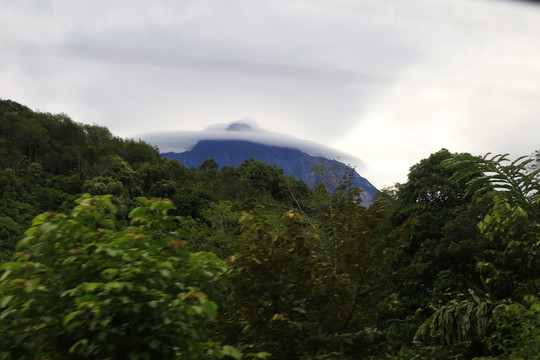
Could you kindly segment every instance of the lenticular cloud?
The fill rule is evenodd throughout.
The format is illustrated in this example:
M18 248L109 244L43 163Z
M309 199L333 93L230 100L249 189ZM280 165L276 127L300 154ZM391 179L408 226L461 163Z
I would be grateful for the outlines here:
M226 124L215 124L207 127L201 131L184 131L161 133L153 133L143 134L137 137L159 148L160 153L172 152L179 153L191 150L200 140L240 140L249 141L266 145L278 146L288 148L298 149L312 156L322 156L329 159L337 160L354 165L360 165L361 161L352 156L311 141L301 139L287 134L268 131L259 126L254 119L245 119Z

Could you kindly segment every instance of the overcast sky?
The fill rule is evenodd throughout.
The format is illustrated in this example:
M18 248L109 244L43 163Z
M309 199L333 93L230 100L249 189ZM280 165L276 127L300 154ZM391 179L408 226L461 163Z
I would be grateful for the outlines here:
M530 2L498 0L181 0L76 0L0 0L0 98L15 100L35 110L67 114L77 122L107 126L116 136L129 137L151 132L198 131L210 125L252 118L261 128L313 141L349 154L362 160L358 171L378 187L405 181L409 167L443 147L455 152L529 154L540 147L540 5Z

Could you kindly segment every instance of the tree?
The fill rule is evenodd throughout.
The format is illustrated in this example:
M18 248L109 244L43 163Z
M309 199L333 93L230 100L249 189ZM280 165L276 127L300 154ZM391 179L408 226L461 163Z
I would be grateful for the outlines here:
M232 210L232 203L229 201L221 201L216 203L211 203L206 209L202 211L201 216L204 222L198 229L200 240L197 245L198 249L202 249L216 253L220 258L225 259L240 251L240 246L238 239L240 232L240 226L239 221L240 217L240 213Z
M278 169L276 165L272 166L260 161L256 161L252 159L248 159L237 168L241 178L247 179L255 193L261 197L266 196L270 196L278 200L282 200L285 196L283 189L279 187L280 182L284 180L284 173L282 169Z
M220 285L220 273L226 272L226 265L211 253L190 253L176 231L178 218L166 215L172 207L171 201L138 199L142 205L131 212L130 226L122 226L115 217L116 210L109 196L99 197L83 196L70 214L47 213L37 216L19 244L13 261L3 264L0 282L0 358L11 359L72 359L171 359L222 358L226 352L241 357L238 351L209 342L205 334L208 321L215 319L217 306L200 288Z
M343 199L343 193L339 191L335 191L341 187L348 176L347 172L351 172L352 168L343 168L336 160L330 160L321 157L318 163L317 163L310 169L315 177L317 185L315 189L315 204L326 212L331 215L333 213L334 207L339 206L339 204Z
M447 166L454 168L460 167L461 171L455 174L456 180L466 177L472 172L481 172L484 176L468 181L468 191L477 199L487 194L492 201L492 209L478 225L481 232L490 241L489 262L497 263L501 271L497 274L508 273L508 280L513 278L519 281L511 280L511 287L510 292L514 292L518 289L530 288L524 292L537 294L540 290L540 263L538 259L540 239L540 169L531 169L530 165L536 161L533 157L522 156L513 161L508 160L508 154L496 155L487 154L481 158L458 159L448 162ZM490 266L481 266L485 270Z
M480 249L471 249L468 245L478 243L480 234L476 226L477 221L487 210L485 203L471 203L471 197L466 196L467 184L469 180L480 176L479 172L472 172L465 177L459 179L451 178L458 170L445 167L444 162L450 159L461 158L466 155L450 153L447 149L443 149L411 167L406 184L398 184L392 217L393 227L406 223L410 225L410 230L402 241L406 248L406 259L412 263L428 265L423 275L424 280L423 287L435 281L439 272L448 270L465 275L473 270L475 262L474 257ZM464 246L465 251L461 251L461 257L451 253L459 249Z
M452 159L473 158L467 154L454 154L444 148L411 167L406 183L398 185L394 195L390 227L395 228L402 225L404 230L401 234L399 242L404 248L404 252L399 261L403 266L408 265L417 270L395 285L403 308L402 318L391 325L394 344L402 344L406 347L410 345L418 327L431 316L440 305L446 303L471 289L479 292L483 290L483 284L476 272L476 263L484 258L483 254L488 242L481 234L477 226L478 221L489 211L489 201L474 201L467 192L469 180L481 177L481 171L472 171L462 178L452 178L463 167L450 168L445 164Z
M208 159L204 161L199 165L199 178L203 186L208 189L212 192L214 190L214 186L219 174L218 170L219 166L214 159Z
M538 258L540 243L540 170L530 170L529 165L533 160L523 156L511 162L506 155L487 155L481 158L477 157L455 158L446 162L446 166L452 169L458 169L452 179L462 180L469 177L467 192L474 198L491 200L492 209L478 224L481 234L489 241L484 251L485 257L476 263L476 269L485 286L483 298L472 293L474 301L481 307L482 311L476 311L470 299L458 303L452 300L438 309L418 330L416 338L424 342L456 347L460 342L467 346L479 341L483 346L476 349L476 355L486 355L490 358L512 359L537 358L539 354L540 342L540 332L537 325L540 320L540 312L537 311L538 301L536 297L540 289L540 262ZM470 178L471 173L483 175Z
M16 222L10 217L4 216L0 216L0 264L11 259L12 253L19 236L23 233L24 229L20 224Z
M314 275L317 260L314 254L315 234L303 225L299 215L291 211L285 214L281 220L276 219L271 215L265 214L261 207L253 215L245 214L241 220L245 230L243 246L244 252L232 259L233 271L230 278L233 286L233 291L225 320L225 327L222 331L227 340L236 343L253 342L257 349L272 349L273 357L285 359L299 359L309 344L308 338L314 327L308 326L310 319L314 322L322 314L314 311L313 304L322 300Z
M315 224L293 210L289 210L280 217L259 206L252 214L245 213L241 220L243 225L242 250L232 259L230 280L233 286L227 317L227 326L222 330L230 341L253 343L256 349L271 349L274 356L281 359L335 358L346 359L377 354L381 343L379 327L384 317L393 311L394 297L387 284L398 276L399 271L392 267L399 252L394 245L389 234L380 231L379 225L388 214L388 208L382 200L367 209L360 205L359 190L347 187L343 192L348 195L342 206L333 216Z

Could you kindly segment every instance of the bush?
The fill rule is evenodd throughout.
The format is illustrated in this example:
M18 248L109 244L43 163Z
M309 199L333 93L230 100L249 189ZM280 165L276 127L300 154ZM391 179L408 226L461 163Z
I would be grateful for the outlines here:
M139 199L141 206L130 212L130 225L122 227L115 217L116 209L109 196L92 197L84 195L69 215L48 212L37 216L18 245L13 261L2 265L3 273L0 278L0 359L159 359L223 357L226 351L231 352L231 347L222 348L208 341L205 335L206 325L216 317L217 305L200 290L201 286L220 286L220 274L226 271L226 265L212 253L190 253L176 231L180 218L166 215L172 207L171 201Z

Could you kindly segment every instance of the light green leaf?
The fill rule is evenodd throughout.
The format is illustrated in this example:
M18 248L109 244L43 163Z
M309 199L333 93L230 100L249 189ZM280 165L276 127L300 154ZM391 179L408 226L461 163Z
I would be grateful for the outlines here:
M91 283L84 283L84 288L86 292L92 292L99 288L99 287L103 285L103 283L99 282L95 282Z
M14 295L7 295L0 299L0 308L3 308L7 306L11 300L12 298L13 300Z
M70 313L64 317L63 321L63 325L65 326L74 318L83 312L83 310L77 310L75 311Z
M223 346L222 352L225 356L229 356L234 358L235 359L240 359L242 358L242 354L240 350L236 349L236 348L229 345L224 345L226 346Z
M105 250L105 251L109 256L114 257L121 253L121 251L119 250L108 247Z
M20 250L21 248L26 247L34 240L35 240L35 237L31 236L26 236L18 242L16 246L16 250Z
M20 272L21 266L22 265L18 262L6 262L0 266L0 270L5 270L10 271L16 273Z

